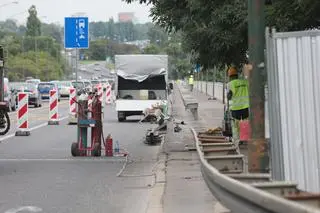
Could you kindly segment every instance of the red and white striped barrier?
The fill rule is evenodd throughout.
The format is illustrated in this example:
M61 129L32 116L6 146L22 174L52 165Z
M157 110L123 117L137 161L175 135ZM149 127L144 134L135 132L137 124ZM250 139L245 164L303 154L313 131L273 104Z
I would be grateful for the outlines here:
M92 111L92 109L93 97L89 95L88 98L88 110L91 111Z
M69 91L69 124L77 124L77 118L76 113L77 113L76 96L76 89L74 88L70 88Z
M104 87L100 86L98 88L98 96L100 101L102 102L103 100L103 88Z
M50 90L49 95L49 119L48 124L51 125L57 125L59 124L58 117L58 95L56 90Z
M106 104L111 104L111 95L112 97L111 91L111 87L109 84L106 88Z
M28 94L23 92L19 92L21 93L18 93L18 104L17 123L17 130L15 135L18 136L28 136L30 135L28 117Z
M74 88L70 88L69 93L69 112L70 114L75 116L76 112L76 101L75 103L76 97L76 89Z

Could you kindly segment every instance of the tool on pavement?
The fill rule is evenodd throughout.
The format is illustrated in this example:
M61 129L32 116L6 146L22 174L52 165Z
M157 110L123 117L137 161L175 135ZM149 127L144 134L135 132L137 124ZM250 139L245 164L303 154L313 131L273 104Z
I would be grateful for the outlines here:
M229 100L227 102L227 107L225 104L224 109L224 118L222 122L222 129L223 135L228 137L232 137L232 123L231 125L232 118L230 109Z

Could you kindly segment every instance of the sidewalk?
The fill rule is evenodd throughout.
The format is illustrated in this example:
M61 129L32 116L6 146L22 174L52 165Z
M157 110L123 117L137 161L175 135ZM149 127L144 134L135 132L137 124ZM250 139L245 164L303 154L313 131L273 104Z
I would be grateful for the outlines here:
M195 213L227 213L230 211L223 207L213 196L206 185L202 177L199 158L197 152L185 150L186 145L193 146L194 140L193 136L189 128L190 126L194 127L197 131L201 131L205 130L209 127L214 127L221 126L223 115L223 104L217 101L208 100L208 97L201 93L194 92L194 95L197 99L199 103L199 120L195 121L194 120L191 112L185 110L178 87L177 85L174 85L174 90L172 95L173 105L172 112L175 119L186 122L186 126L181 125L182 130L176 134L173 130L173 125L171 122L168 126L168 133L166 137L166 141L163 147L163 151L167 153L168 156L166 168L166 184L163 199L164 213Z

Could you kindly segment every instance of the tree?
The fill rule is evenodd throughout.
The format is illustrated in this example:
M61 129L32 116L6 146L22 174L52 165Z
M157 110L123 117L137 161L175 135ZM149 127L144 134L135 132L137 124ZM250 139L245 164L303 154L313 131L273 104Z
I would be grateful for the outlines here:
M184 38L182 43L185 50L192 53L192 59L194 63L200 63L204 68L208 68L216 66L223 67L230 64L239 65L246 61L246 56L248 47L247 24L247 2L240 0L228 0L224 1L218 0L181 0L177 1L167 0L139 0L140 3L150 3L153 5L151 12L154 21L169 32L182 30ZM294 0L278 0L266 8L267 16L267 24L270 26L276 26L281 30L302 30L319 26L320 15L319 11L320 7L320 1L316 0L308 0L304 1ZM130 4L133 0L126 0Z
M154 43L159 45L162 46L167 42L168 38L168 34L160 27L156 25L150 25L147 34L149 39L151 43Z
M59 26L55 24L50 24L42 23L41 27L42 31L42 35L44 36L51 37L56 40L57 43L62 43L62 28Z
M11 19L7 19L6 21L2 22L0 22L0 26L1 30L7 32L11 32L16 33L18 31L18 27L15 21Z
M153 44L151 44L149 45L143 49L143 53L146 54L159 54L161 53L161 49L155 45Z
M29 17L27 19L27 28L26 35L29 36L40 36L41 34L41 23L37 16L37 11L35 6L33 5L29 8L28 13L29 11Z

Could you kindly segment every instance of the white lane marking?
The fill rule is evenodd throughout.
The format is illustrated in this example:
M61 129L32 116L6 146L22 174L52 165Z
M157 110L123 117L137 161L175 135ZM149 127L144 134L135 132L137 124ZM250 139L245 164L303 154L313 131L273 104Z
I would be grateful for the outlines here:
M48 126L48 125L47 121L46 123L43 123L39 125L35 126L31 128L29 128L29 130L30 132L37 129L47 126ZM0 137L0 142L2 142L15 136L15 133L13 133L11 134L6 136ZM65 116L61 118L60 117L59 121L62 121L68 118L68 116Z
M14 208L10 209L4 212L7 213L17 213L22 211L35 212L42 212L42 209L36 206L21 206L23 207Z

